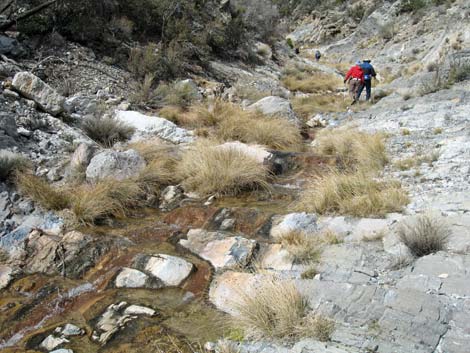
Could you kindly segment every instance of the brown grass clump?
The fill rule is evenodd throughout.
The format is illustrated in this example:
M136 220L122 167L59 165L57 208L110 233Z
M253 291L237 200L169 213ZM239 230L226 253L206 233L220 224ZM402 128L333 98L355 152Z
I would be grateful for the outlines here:
M32 174L24 173L18 173L16 179L16 184L21 192L26 195L46 209L51 210L56 210L56 211L64 209L68 207L70 203L70 194L64 190L55 189L44 180Z
M299 292L293 282L272 279L264 281L253 293L248 293L241 291L241 301L235 304L238 314L235 319L237 325L251 338L284 338L296 335L297 327L301 324L307 308L307 301Z
M205 143L200 143L195 145L184 153L181 160L178 164L176 170L177 177L181 180L185 190L197 192L202 195L208 195L216 193L235 195L240 193L245 190L260 189L268 189L269 185L267 181L268 173L267 168L259 163L253 158L235 149L229 148L221 148Z
M406 221L401 223L398 228L398 235L400 239L409 249L412 254L417 257L421 257L427 255L440 251L445 250L447 246L449 236L451 235L451 231L448 225L440 219L427 214L421 215L407 222Z
M376 181L366 174L359 172L352 174L342 174L335 171L314 180L302 195L296 206L296 209L314 212L321 214L343 214L361 217L374 216L383 216L387 213L394 212L399 212L409 201L407 194L401 187L398 182L382 181Z
M139 199L142 194L142 190L138 184L131 180L118 181L113 179L105 179L94 185L84 185L74 190L71 199L71 203L70 207L75 216L78 223L88 225L98 222L108 217L118 217L123 216L128 213L129 209L137 206Z
M0 150L0 181L6 180L16 172L19 171L25 171L29 167L30 163L27 159L20 154L15 153L5 150Z
M281 82L291 91L300 91L306 93L316 93L324 91L334 91L342 85L341 79L336 76L320 72L306 65L297 65L288 67L284 72L284 75Z
M297 115L305 119L309 118L312 114L324 112L340 112L345 111L350 102L349 103L349 99L345 99L345 97L340 95L326 94L317 94L309 96L293 98L292 102L292 106Z
M309 338L314 338L322 342L326 342L330 340L335 328L335 324L333 320L321 315L307 315L303 320L301 324L298 329L299 336Z
M363 132L347 130L322 130L317 136L315 140L315 149L319 154L330 157L335 157L337 162L337 167L341 170L351 171L358 170L380 170L388 163L388 159L385 148L383 135L379 134L368 134Z
M292 259L296 263L309 263L314 261L318 261L320 255L320 251L321 241L317 238L316 234L310 234L310 235L300 231L291 231L281 235L278 240L282 245L288 252Z
M218 125L215 133L217 137L225 141L232 141L236 140L247 143L254 143L264 145L279 150L300 150L302 141L299 129L295 126L284 119L280 118L268 117L256 112L246 112L242 111L238 114L230 115L225 117Z

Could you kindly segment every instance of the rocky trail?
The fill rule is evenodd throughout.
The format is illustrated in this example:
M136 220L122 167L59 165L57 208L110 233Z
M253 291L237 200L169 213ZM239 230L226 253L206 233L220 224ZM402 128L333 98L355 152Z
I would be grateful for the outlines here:
M183 107L137 103L130 92L140 85L128 72L97 57L91 49L66 41L56 49L46 46L30 60L9 60L20 44L0 34L0 78L0 158L15 153L26 157L32 174L53 188L35 184L29 195L19 179L2 179L0 186L0 352L50 352L61 353L112 352L367 353L469 353L470 333L470 76L470 26L466 1L457 1L416 21L409 15L395 16L400 2L382 4L362 20L360 28L347 27L350 34L319 47L324 57L318 62L312 61L313 45L333 29L317 18L300 22L287 37L302 45L299 56L285 44L257 44L258 65L249 66L239 62L210 61L207 72L176 82L167 90L181 91L193 101ZM216 158L226 152L251 160L248 168L238 161L235 168L253 170L261 166L267 179L233 187L229 192L202 189L201 184L212 185L209 173L199 182L189 182L198 163L218 169L193 152L194 146ZM298 203L320 187L318 180L369 176L355 184L367 183L366 189L388 185L405 194L396 207L392 192L379 201L380 195L353 190L353 205L311 210L323 197L318 193L305 204ZM374 100L351 106L341 78L350 62L370 54L381 79L373 86ZM236 131L238 138L227 137L218 114L228 121L233 114L240 123L281 121L285 130L295 129L299 139L270 146L273 138ZM96 142L82 122L108 115L130 129L129 139ZM109 198L118 200L138 183L138 200L128 196L130 206L114 205L110 213L98 212L110 204L97 204L94 218L84 213L84 200L100 200L100 189L108 179L120 182ZM419 224L443 242L419 255L403 238L404 228L419 233ZM335 142L339 135L345 145L329 154L321 150L322 143ZM194 161L184 178L175 176L186 157ZM384 39L384 26L394 20L393 40ZM296 319L281 334L277 323ZM41 191L57 203L40 204ZM346 185L330 194L330 199L352 186ZM152 175L153 167L168 174ZM438 62L439 71L429 67Z

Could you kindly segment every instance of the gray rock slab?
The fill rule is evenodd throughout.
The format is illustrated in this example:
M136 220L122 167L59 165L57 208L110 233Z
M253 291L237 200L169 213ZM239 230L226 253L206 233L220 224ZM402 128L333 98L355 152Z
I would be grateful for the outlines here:
M146 165L145 160L134 150L128 150L124 152L120 152L111 150L105 150L92 158L86 170L86 176L88 180L92 180L94 181L106 178L112 178L120 180L126 179L138 175Z
M36 76L28 72L20 72L15 75L12 83L13 87L23 96L34 101L45 111L53 115L59 115L64 109L65 98L59 94L51 87Z

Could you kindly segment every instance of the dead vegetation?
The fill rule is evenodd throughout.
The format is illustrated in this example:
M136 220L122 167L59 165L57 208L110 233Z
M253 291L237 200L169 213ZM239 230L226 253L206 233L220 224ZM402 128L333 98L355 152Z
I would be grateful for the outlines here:
M332 157L336 159L337 168L342 171L373 170L380 170L388 163L388 159L384 143L384 136L380 134L369 134L354 130L323 130L316 136L315 143L315 151L320 154L327 157Z
M451 231L449 227L441 218L428 214L424 214L407 221L402 222L399 226L397 232L400 239L408 248L413 255L417 257L420 257L431 254L436 252L445 250L447 246L449 236L451 235Z
M279 236L278 240L287 251L292 258L294 263L308 263L318 261L321 251L321 242L316 234L307 234L301 231L292 231L286 233Z
M183 154L181 161L177 164L176 173L182 184L185 190L196 192L202 196L210 195L216 193L226 195L237 195L243 191L257 189L269 190L268 175L268 169L253 158L238 150L233 148L221 148L209 143L200 143L194 145Z
M23 156L17 153L15 153L5 150L0 150L0 181L5 181L19 171L23 171L27 169L30 164L28 160Z
M408 196L399 183L394 181L377 181L367 174L360 172L348 174L332 171L332 172L314 179L301 196L295 207L300 210L314 212L321 214L345 214L360 217L375 216L380 217L391 212L400 212L409 201Z
M253 293L248 293L242 290L240 294L240 302L235 303L235 307L238 312L235 319L238 327L242 328L248 338L253 338L257 339L266 338L283 338L295 336L297 332L297 327L301 325L307 309L307 301L299 292L293 283L289 281L285 281L270 279L262 282Z
M287 67L284 71L282 81L285 87L292 91L299 91L305 93L315 93L327 91L334 91L342 85L341 79L335 75L327 74L307 65L297 64Z

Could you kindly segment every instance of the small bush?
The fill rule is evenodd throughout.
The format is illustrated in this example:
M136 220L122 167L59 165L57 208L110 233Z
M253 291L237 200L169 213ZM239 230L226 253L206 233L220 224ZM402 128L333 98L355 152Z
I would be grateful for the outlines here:
M399 226L397 231L400 239L409 249L412 254L417 257L421 257L427 255L440 251L445 250L448 242L448 239L451 234L450 228L442 220L429 215L421 215L407 222L402 222Z
M338 169L351 171L358 170L380 170L388 163L388 159L385 148L383 135L379 134L369 134L357 131L343 130L322 130L317 136L315 140L315 150L322 155L336 158Z
M470 64L460 64L458 65L454 65L451 69L450 74L449 81L454 82L461 82L470 79Z
M161 105L167 105L179 107L183 108L187 108L191 103L197 99L197 93L192 85L188 83L180 82L170 84L161 84L156 88L155 93L156 99L159 101Z
M105 114L101 116L90 116L84 119L82 123L82 128L89 137L98 143L105 147L112 147L117 142L122 141L126 141L131 138L135 130L134 128L121 121L114 117Z
M23 171L28 168L29 162L26 158L19 154L15 153L5 150L0 150L0 181L5 181L17 171Z
M402 0L400 10L400 12L414 12L427 6L427 4L426 0Z
M152 104L155 103L156 95L155 91L153 87L155 76L149 72L140 83L138 83L134 93L131 94L130 99L131 103L142 105Z
M301 324L307 308L307 301L299 292L292 282L276 280L273 279L265 281L258 287L256 287L254 293L246 293L241 290L241 299L239 303L234 303L238 313L236 317L236 323L252 338L284 338L296 335L297 327Z
M391 40L394 36L396 32L396 27L394 22L389 22L379 27L379 36L386 41L387 41Z
M46 209L58 211L67 208L70 203L70 195L67 191L56 189L51 186L44 180L34 175L25 173L17 174L16 182L18 187L21 192Z
M306 270L301 273L301 279L312 279L319 273L315 265L310 265Z
M176 170L178 178L184 181L182 183L185 190L197 192L202 195L208 195L216 193L235 195L247 190L258 189L268 189L269 185L267 181L268 173L267 169L253 158L235 149L229 148L220 148L207 144L200 143L195 145L184 153L181 160L178 164Z
M377 181L366 175L360 172L349 175L333 172L314 180L302 195L295 208L299 210L306 211L316 212L320 214L339 214L350 215L359 217L376 216L383 216L388 213L395 212L400 212L409 201L408 197L406 193L397 182L384 182Z
M322 342L326 342L330 340L335 328L335 324L333 320L321 315L309 315L303 318L302 324L298 327L299 336L309 338L314 338Z
M320 254L320 242L315 234L305 234L304 232L296 231L292 231L281 235L278 239L282 245L288 252L295 264L296 263L307 263L315 261L318 261Z

